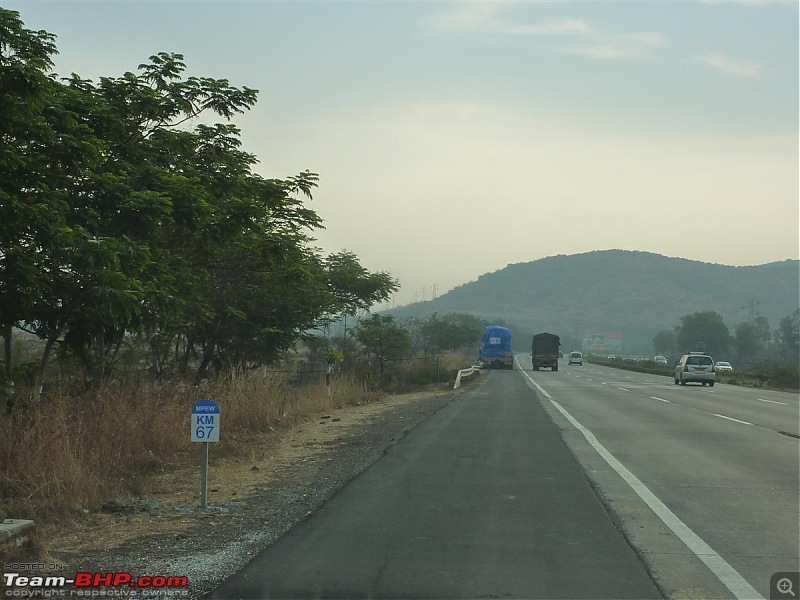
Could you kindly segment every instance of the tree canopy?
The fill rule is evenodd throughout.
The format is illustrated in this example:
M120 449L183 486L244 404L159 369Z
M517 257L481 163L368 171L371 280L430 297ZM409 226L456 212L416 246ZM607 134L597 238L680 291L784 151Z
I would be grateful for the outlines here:
M714 311L699 311L682 317L676 336L676 342L680 351L690 351L701 350L714 355L722 355L726 353L731 343L730 333L721 316Z
M371 273L359 265L356 255L347 252L324 257L312 244L314 231L323 225L319 215L307 205L320 178L308 170L283 179L266 179L253 170L258 159L241 148L240 131L229 120L256 104L258 90L231 85L227 80L184 76L186 66L180 53L157 53L131 73L90 81L75 74L61 80L49 71L56 48L53 34L25 29L18 13L0 8L0 227L0 322L6 342L5 368L10 369L9 343L12 326L22 327L46 341L35 388L40 389L49 356L54 349L78 358L91 378L110 374L124 346L134 342L150 349L154 369L160 374L168 365L205 377L210 368L241 367L273 361L305 332L335 315L364 309L386 298L399 284L385 272Z

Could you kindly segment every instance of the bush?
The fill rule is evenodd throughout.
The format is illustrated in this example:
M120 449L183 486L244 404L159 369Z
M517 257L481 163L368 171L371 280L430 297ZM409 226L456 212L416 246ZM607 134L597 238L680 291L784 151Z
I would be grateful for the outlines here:
M0 503L6 512L18 518L30 518L46 525L96 508L109 499L142 495L145 491L147 475L191 464L197 455L190 440L190 408L201 398L211 398L221 406L222 436L214 452L236 454L237 440L249 436L268 434L280 427L290 426L317 412L348 404L363 404L379 398L381 394L358 379L345 375L334 378L330 396L323 381L300 388L287 385L283 379L273 374L234 373L202 388L180 382L131 386L118 383L79 397L56 394L46 402L19 408L0 424Z
M749 374L756 378L761 386L765 386L795 390L800 389L800 365L786 362L782 363L778 363L763 361L756 364L750 369Z

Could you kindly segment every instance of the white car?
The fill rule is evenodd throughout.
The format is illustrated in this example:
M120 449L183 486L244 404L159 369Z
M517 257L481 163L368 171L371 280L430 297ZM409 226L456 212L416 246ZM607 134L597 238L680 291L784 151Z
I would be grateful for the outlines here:
M583 362L582 360L582 356L581 352L574 351L569 354L568 365L578 365L582 366Z
M719 372L732 372L733 370L732 366L729 362L725 361L718 361L716 364L716 371Z
M712 357L702 352L690 352L687 354L683 355L676 365L674 373L674 383L684 385L689 382L696 382L704 385L714 386L716 377L716 371L714 362Z

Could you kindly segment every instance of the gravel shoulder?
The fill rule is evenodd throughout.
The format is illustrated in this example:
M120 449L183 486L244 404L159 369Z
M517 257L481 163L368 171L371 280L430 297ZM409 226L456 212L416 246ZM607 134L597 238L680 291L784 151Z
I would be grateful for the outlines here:
M449 403L457 393L441 390L389 396L368 405L348 406L322 413L292 429L241 442L243 452L236 457L215 460L212 445L209 472L209 511L199 512L200 467L164 474L143 499L108 502L102 511L92 515L75 530L50 542L49 554L53 562L66 564L66 572L129 572L136 576L187 576L189 583L188 594L180 597L201 598L248 562L250 558L318 509L334 493L377 460L410 429ZM132 588L128 597L142 597Z

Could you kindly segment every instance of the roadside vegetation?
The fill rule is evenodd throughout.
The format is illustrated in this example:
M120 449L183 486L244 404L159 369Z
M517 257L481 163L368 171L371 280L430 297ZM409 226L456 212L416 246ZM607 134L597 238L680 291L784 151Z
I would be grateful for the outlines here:
M738 324L732 334L721 316L713 311L701 311L684 316L674 329L661 331L653 339L654 353L667 357L668 365L657 365L652 357L642 360L635 357L590 355L586 358L591 362L633 371L669 376L673 376L675 360L687 351L705 351L717 360L726 360L734 365L733 372L717 372L717 380L723 383L783 390L800 390L800 308L782 319L775 330L771 330L766 318L755 313L749 320Z
M34 519L46 533L68 524L74 525L102 508L104 503L146 497L155 476L197 464L196 446L190 442L190 408L203 397L218 402L224 420L221 441L213 447L216 456L240 456L253 440L279 435L320 414L347 405L361 405L379 400L387 394L429 389L433 392L451 389L458 370L472 363L471 348L477 344L484 322L467 315L449 315L396 323L393 318L374 315L357 319L344 337L309 336L271 364L245 370L227 369L196 384L193 376L157 376L151 371L116 372L113 377L87 386L81 364L57 354L54 375L46 380L45 392L34 402L31 378L20 380L15 388L18 401L0 426L0 508L12 517ZM43 343L23 345L18 339L14 347L18 355L31 357L42 350Z
M146 495L150 476L195 463L189 432L190 407L204 397L220 404L224 432L214 452L236 455L243 440L277 434L324 410L375 401L387 393L451 386L457 370L471 364L485 323L473 316L455 314L401 322L368 311L400 288L389 272L370 272L347 250L325 256L314 244L314 234L324 223L309 205L320 178L309 170L283 178L265 178L254 170L259 160L241 148L240 132L229 120L254 106L258 91L219 79L186 76L181 54L156 53L134 71L93 81L75 74L63 79L51 72L56 48L54 34L26 29L18 13L0 8L0 315L0 407L6 416L0 425L0 512L53 527L80 521L109 500Z

